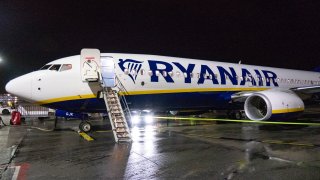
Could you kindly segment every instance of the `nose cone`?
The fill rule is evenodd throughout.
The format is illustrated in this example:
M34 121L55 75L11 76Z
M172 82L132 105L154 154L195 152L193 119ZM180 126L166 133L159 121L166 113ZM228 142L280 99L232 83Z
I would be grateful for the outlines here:
M5 88L7 92L14 95L26 100L31 100L32 96L31 88L32 84L31 85L32 80L32 76L30 74L26 74L26 75L21 76L14 79L10 81L6 84Z

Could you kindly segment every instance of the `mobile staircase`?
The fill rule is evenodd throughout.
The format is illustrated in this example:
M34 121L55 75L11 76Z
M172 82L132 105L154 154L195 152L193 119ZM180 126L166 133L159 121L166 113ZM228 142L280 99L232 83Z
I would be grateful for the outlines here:
M100 57L100 52L96 49L83 49L81 52L81 58L82 64L91 63L90 67L94 67L92 62L96 62L98 68L91 68L93 72L89 72L90 70L89 68L85 69L82 69L83 75L83 80L88 81L99 81L101 86L102 90L99 96L103 98L105 102L106 107L114 136L116 142L131 142L131 136L129 127L126 118L131 116L129 108L124 95L127 93L127 92L123 85L120 81L116 76L115 71L115 65L112 57ZM90 75L86 78L85 74Z

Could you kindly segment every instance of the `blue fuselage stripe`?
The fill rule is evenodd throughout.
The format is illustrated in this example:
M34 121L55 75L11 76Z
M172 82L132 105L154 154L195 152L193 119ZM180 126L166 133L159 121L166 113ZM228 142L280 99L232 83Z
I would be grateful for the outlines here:
M138 110L149 109L159 111L187 109L239 109L240 107L234 104L230 105L231 95L235 93L234 91L230 92L197 92L177 93L155 94L151 94L135 95L125 96L127 102L131 110L140 109ZM43 105L51 108L64 110L72 112L106 112L105 104L103 99L91 98L89 99L73 100L57 102Z

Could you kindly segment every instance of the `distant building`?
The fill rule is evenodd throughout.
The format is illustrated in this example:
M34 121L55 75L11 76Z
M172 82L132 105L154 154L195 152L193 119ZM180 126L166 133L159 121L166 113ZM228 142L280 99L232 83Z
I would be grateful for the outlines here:
M0 94L0 106L3 107L15 107L19 102L20 101L18 97L16 96L15 96L8 94Z

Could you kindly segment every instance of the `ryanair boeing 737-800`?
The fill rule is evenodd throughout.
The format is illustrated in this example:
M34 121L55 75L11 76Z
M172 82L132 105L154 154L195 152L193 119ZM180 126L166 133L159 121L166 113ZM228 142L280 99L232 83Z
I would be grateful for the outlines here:
M10 81L6 86L6 91L33 103L56 109L60 109L72 112L106 112L104 99L98 97L102 89L100 80L95 77L104 71L102 62L109 64L108 74L112 89L126 96L127 103L131 110L173 111L192 110L226 110L239 109L239 103L250 120L267 120L277 118L287 119L295 117L304 111L304 100L320 92L320 72L314 72L266 67L201 60L151 55L104 53L100 53L100 61L96 61L93 57L86 57L83 61L80 55L66 57L50 62L38 70L16 78Z

